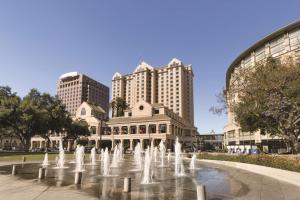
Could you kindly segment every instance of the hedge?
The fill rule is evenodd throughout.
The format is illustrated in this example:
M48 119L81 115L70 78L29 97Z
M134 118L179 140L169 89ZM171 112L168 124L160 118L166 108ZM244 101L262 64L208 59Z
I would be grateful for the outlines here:
M246 163L253 164L270 167L275 168L292 171L299 172L300 172L300 157L298 157L294 159L278 156L272 155L266 155L262 154L256 155L231 155L221 154L213 155L206 153L200 153L198 156L199 159L219 160L224 161L228 161Z

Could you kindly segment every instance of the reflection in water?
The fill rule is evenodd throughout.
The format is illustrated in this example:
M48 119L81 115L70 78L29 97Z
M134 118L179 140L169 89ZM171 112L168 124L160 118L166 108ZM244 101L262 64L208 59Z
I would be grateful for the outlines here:
M102 190L100 190L101 192L99 195L99 196L101 200L105 200L108 199L108 192L109 194L108 189L108 184L107 186L108 182L108 179L105 178L102 182ZM100 187L101 189L101 186Z

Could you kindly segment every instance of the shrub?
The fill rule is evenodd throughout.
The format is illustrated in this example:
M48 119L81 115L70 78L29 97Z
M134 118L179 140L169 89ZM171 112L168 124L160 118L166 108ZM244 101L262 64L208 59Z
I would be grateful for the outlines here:
M202 153L198 155L199 160L200 159L216 160L227 161L237 162L253 164L270 167L282 169L291 171L300 172L300 167L299 160L298 158L294 159L287 158L278 156L268 155L260 154L262 155L229 155L221 154L213 155L206 153Z

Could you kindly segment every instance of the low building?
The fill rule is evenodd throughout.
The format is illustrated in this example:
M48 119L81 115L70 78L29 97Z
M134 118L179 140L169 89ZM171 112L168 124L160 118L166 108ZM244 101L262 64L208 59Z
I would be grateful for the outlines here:
M177 136L185 149L192 149L196 144L196 135L197 131L196 128L169 109L162 104L151 104L143 100L141 100L131 108L125 111L123 117L114 117L107 122L107 126L104 130L101 136L101 148L106 146L110 147L120 142L122 143L125 149L133 150L134 147L139 141L144 149L153 141L155 145L159 145L160 141L164 141L167 148L172 150Z
M200 150L204 151L217 150L215 151L222 150L224 146L224 141L223 143L224 138L224 134L222 133L215 133L215 132L213 129L210 133L206 133L202 134L199 135L200 145Z
M23 146L20 139L14 136L3 136L5 137L0 137L0 150L22 150L23 148Z
M105 120L107 116L106 112L99 106L94 105L86 102L83 102L77 109L75 116L72 120L82 120L86 121L88 125L91 132L91 135L87 137L80 137L80 139L85 140L86 140L89 145L93 145L99 148L99 144L102 127L106 126L105 124ZM36 136L31 139L31 148L32 150L37 149L44 149L46 145L45 144L45 139L39 136ZM65 136L64 134L58 133L60 134L54 133L49 136L50 142L50 148L55 149L59 148L58 147L59 142L60 138ZM67 140L69 141L65 141L64 147L68 150L73 150L76 146L76 140Z

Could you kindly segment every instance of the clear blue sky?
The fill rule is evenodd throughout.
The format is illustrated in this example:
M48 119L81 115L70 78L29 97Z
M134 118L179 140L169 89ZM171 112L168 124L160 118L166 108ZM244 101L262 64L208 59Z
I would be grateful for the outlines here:
M79 71L111 87L111 77L117 71L121 73L131 73L142 59L154 66L166 64L174 57L180 59L185 63L193 65L194 75L195 123L201 133L213 130L221 132L226 122L226 116L216 116L209 112L209 108L216 103L216 94L221 91L225 84L225 74L229 65L242 51L261 38L283 26L296 20L300 19L300 1L251 0L247 1L235 0L227 1L215 0L199 1L161 1L121 0L117 1L65 0L34 1L0 0L0 85L10 85L19 95L23 96L32 88L37 88L43 92L56 93L56 82L60 74L71 71Z

